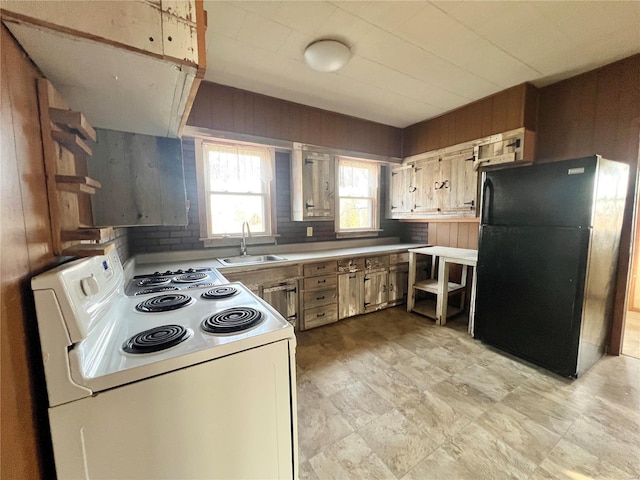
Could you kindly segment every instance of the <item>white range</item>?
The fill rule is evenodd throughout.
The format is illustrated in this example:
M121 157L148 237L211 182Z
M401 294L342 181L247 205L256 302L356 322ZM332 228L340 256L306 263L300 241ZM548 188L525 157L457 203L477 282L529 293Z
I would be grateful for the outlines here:
M165 478L170 479L252 479L297 477L297 437L295 371L295 338L292 326L270 306L239 283L222 284L214 271L203 269L196 274L169 272L160 283L179 285L178 289L125 296L123 268L115 252L106 256L75 260L32 279L49 402L49 416L57 477L61 479ZM141 287L149 288L150 281L143 281Z

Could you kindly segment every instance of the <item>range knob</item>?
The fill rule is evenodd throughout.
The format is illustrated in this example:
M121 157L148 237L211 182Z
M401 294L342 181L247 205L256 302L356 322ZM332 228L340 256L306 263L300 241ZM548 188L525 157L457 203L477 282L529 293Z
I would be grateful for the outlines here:
M160 276L162 275L161 272L157 271L152 274L154 276Z
M163 274L168 275L172 275L172 272L169 270L168 270Z
M192 268L190 268L186 270L186 273L193 273L196 271Z
M184 273L182 269L178 269L176 272L178 274L180 274Z
M81 279L80 284L83 294L88 297L98 293L99 289L99 285L97 279L92 275Z

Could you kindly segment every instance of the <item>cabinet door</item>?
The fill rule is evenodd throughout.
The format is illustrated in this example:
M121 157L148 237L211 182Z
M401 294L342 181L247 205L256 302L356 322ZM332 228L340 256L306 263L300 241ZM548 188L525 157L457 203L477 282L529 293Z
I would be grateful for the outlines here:
M406 299L408 284L408 264L390 268L388 276L388 302L398 302L403 301Z
M308 152L304 154L303 163L303 194L305 217L320 217L326 219L330 219L334 217L334 165L330 155Z
M391 218L403 214L410 213L413 207L412 202L413 195L412 192L413 186L411 185L413 177L413 165L406 165L391 170L390 176L389 211Z
M443 163L447 166L442 170L448 172L447 184L448 193L443 197L442 212L450 212L463 214L467 212L474 215L476 202L477 188L477 173L474 169L474 161L473 150L469 149L444 158Z
M365 312L376 310L383 307L388 302L388 290L387 285L388 275L388 271L379 271L381 272L367 273L365 274L363 279L364 287L363 296Z
M441 199L444 189L446 191L447 184L443 182L442 175L442 163L439 157L417 161L415 165L413 187L415 187L413 194L413 204L412 209L414 213L440 213Z
M298 308L298 295L295 280L282 284L264 287L262 291L262 298L273 307L286 319L295 326L296 326L298 316L297 312Z
M363 290L363 272L355 272L353 273L346 273L338 275L338 318L341 319L364 313Z

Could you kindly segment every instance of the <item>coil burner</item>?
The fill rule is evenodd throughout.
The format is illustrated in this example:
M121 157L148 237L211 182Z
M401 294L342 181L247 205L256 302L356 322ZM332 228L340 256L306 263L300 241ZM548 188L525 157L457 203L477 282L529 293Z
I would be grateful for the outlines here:
M237 307L235 308L230 308L210 316L202 322L201 327L203 331L214 334L221 334L234 333L246 330L260 324L264 319L264 315L258 310L248 307Z
M149 277L140 279L136 282L137 286L144 287L149 287L165 285L171 282L171 277Z
M185 307L193 303L194 299L188 295L178 294L167 294L165 295L161 295L150 298L136 305L136 310L146 313L154 313L170 311Z
M161 351L172 347L186 340L193 334L192 330L188 329L179 325L163 325L139 333L125 342L122 347L125 352L135 354L151 353Z
M211 289L203 293L201 297L205 299L215 300L224 299L234 296L238 294L238 290L234 287L228 286L220 286Z
M200 272L196 272L192 273L188 273L180 275L174 278L172 282L179 283L190 283L197 282L204 279L208 278L208 274Z

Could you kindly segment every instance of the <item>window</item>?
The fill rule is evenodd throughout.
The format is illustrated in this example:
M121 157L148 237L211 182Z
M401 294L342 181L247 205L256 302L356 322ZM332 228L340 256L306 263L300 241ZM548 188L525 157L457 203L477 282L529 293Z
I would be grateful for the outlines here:
M270 236L274 234L272 205L271 200L273 160L273 150L267 147L245 144L230 144L199 140L196 144L196 150L201 156L197 158L201 236L205 238L237 237L241 235L243 222L248 222L252 236Z
M342 157L338 158L338 217L336 223L336 228L339 233L374 231L378 229L378 188L379 166L375 163Z

